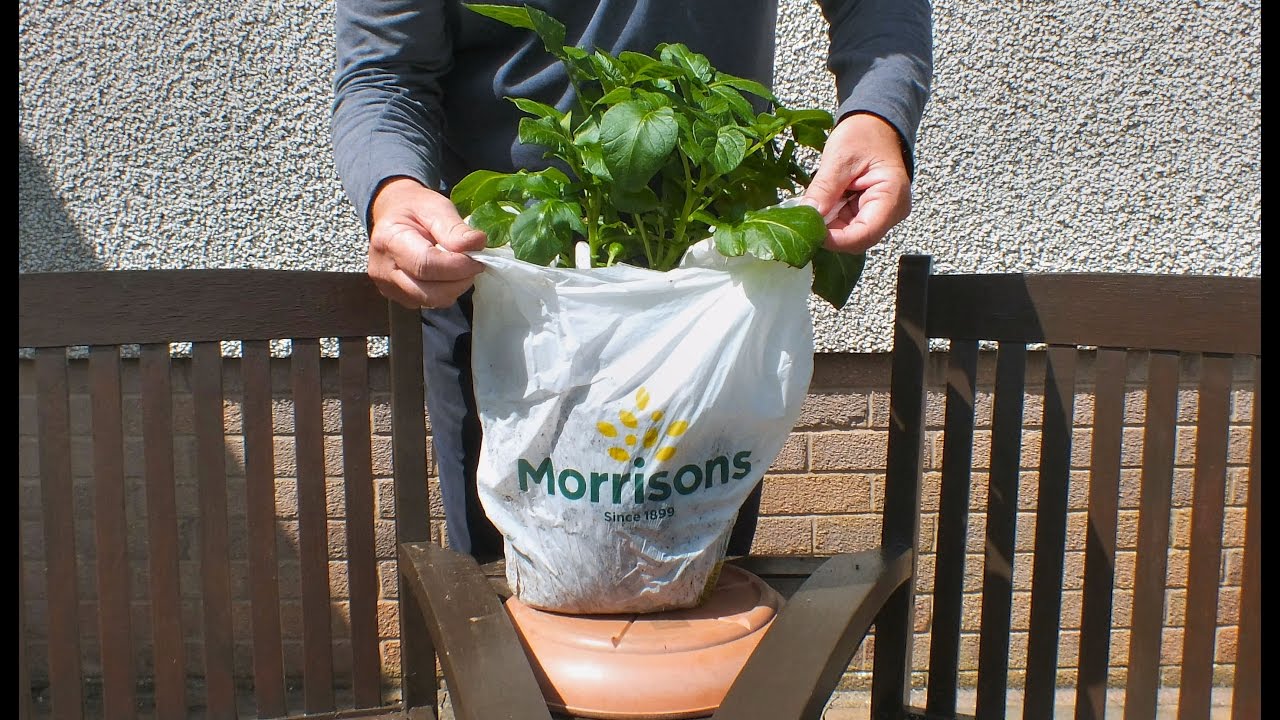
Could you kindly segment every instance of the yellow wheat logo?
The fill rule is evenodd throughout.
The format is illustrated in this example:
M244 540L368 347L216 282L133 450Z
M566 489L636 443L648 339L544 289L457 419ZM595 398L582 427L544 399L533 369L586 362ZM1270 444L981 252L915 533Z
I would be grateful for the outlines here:
M635 411L623 410L618 413L619 426L606 421L597 422L597 430L603 437L620 441L623 446L611 446L607 452L610 457L620 462L626 462L646 451L658 447L654 456L658 461L669 461L676 453L675 445L666 445L667 439L679 438L688 430L689 423L683 420L677 420L664 425L665 412L659 408L645 415L651 398L646 389L642 386L635 394ZM644 431L640 430L642 423L646 425Z

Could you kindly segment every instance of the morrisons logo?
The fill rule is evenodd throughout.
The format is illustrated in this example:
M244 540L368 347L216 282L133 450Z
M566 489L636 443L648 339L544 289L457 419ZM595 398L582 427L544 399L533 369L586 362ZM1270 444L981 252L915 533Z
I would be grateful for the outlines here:
M721 455L699 464L686 464L673 472L664 470L647 476L644 472L645 460L641 457L632 458L630 472L584 471L574 468L563 468L557 472L550 458L544 458L537 466L522 457L517 462L517 474L520 490L527 493L534 486L544 487L548 495L559 495L569 500L586 500L592 503L609 502L620 505L626 497L628 502L664 501L674 494L689 495L747 477L752 468L750 451L742 450L731 455Z
M616 420L599 421L596 425L597 432L608 441L607 456L615 462L629 465L628 472L586 471L575 468L563 468L557 471L549 457L535 465L527 459L519 458L516 469L520 490L527 493L533 485L544 487L549 495L559 495L570 500L586 500L592 503L609 502L621 505L625 497L637 504L648 501L664 501L674 494L689 495L747 477L752 468L750 451L744 450L681 466L675 471L662 470L645 476L646 457L661 463L667 463L676 457L679 442L690 426L686 420L669 419L664 409L650 408L650 394L642 386L635 394L632 408L619 411Z

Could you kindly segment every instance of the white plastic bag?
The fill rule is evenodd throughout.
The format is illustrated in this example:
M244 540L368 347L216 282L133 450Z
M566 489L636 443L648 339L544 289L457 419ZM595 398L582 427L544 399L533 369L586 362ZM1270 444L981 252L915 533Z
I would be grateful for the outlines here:
M738 509L777 455L799 415L812 373L813 337L807 302L812 271L752 258L724 258L706 241L692 247L677 270L659 272L627 266L587 270L542 267L516 260L506 247L474 254L487 268L475 281L473 341L474 386L484 435L478 476L481 505L505 539L507 581L524 603L548 610L579 613L648 612L696 605L718 568Z

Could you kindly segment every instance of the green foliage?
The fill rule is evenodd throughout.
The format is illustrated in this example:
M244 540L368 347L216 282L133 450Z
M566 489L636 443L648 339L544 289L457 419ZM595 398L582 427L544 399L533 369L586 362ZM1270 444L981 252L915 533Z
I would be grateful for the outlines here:
M623 262L660 270L675 268L690 245L712 235L719 251L727 256L750 255L799 267L814 262L814 291L839 308L846 302L861 272L863 257L842 255L821 249L827 230L818 212L809 206L775 207L780 194L796 194L811 178L794 157L797 145L821 151L833 122L829 113L818 109L785 109L761 83L716 71L707 58L680 44L660 44L652 55L625 51L616 56L565 45L565 27L546 13L530 7L467 4L468 9L514 27L532 30L566 69L579 104L568 113L527 98L510 98L527 116L520 121L518 140L547 149L543 157L559 161L570 173L555 169L507 174L483 170L472 173L455 186L450 197L471 223L488 234L490 246L510 244L519 259L539 264L573 265L575 243L587 242L593 267ZM746 94L768 101L773 110L757 114Z

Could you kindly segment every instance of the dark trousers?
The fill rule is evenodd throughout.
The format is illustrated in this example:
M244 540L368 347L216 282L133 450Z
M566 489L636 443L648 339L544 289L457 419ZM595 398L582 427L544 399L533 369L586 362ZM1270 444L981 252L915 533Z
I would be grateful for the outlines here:
M452 307L423 311L424 375L435 457L446 519L449 547L470 554L482 563L502 558L504 541L484 513L478 498L476 478L481 442L481 430L471 376L471 333L472 299L469 291ZM758 484L740 509L728 543L728 555L747 555L755 532L762 486Z

